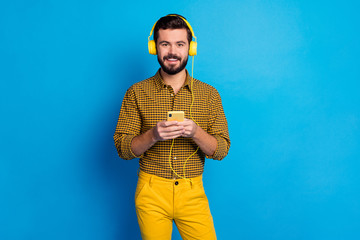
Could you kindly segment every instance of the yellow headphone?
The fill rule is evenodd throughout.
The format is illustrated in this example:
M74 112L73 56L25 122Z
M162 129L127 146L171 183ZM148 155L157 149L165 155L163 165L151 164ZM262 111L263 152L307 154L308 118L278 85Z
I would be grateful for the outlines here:
M195 35L191 26L187 20L183 17L178 15L172 14L170 14L166 16L176 16L182 19L186 24L190 30L195 40L190 42L189 51L189 55L191 56L195 56L197 53L197 44ZM157 53L156 48L156 44L154 40L150 40L150 38L157 23L157 21L153 26L151 30L150 34L148 38L148 45L149 53L153 55L156 55Z

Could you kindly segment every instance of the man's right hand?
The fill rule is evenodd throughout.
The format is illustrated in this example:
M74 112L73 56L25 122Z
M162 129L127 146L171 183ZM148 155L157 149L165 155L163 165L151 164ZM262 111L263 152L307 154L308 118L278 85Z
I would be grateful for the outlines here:
M131 143L131 149L135 156L139 156L150 148L157 142L176 138L180 136L185 133L185 127L180 125L179 125L177 121L160 121L155 126L144 133L138 136L134 137Z
M158 141L162 141L170 139L174 139L182 135L185 131L185 130L184 126L178 125L178 122L176 121L160 121L154 126L153 131L154 140Z

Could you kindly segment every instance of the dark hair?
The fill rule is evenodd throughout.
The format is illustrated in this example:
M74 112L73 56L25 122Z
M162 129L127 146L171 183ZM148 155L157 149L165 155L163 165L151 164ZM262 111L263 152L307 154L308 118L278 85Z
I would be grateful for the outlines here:
M182 16L177 14L170 14L159 19L156 24L154 28L154 40L156 44L157 42L159 29L186 29L187 31L187 36L189 43L192 41L192 34L189 28L186 23L183 19L186 19Z

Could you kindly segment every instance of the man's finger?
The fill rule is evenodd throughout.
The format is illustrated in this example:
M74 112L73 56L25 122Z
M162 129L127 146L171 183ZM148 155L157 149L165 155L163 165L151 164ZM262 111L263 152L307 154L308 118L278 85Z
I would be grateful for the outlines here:
M162 137L164 140L178 138L176 137L182 136L183 132L182 129L181 131L177 131L169 133L166 133L162 134Z
M172 126L173 125L177 125L178 123L178 121L166 121L162 122L164 127Z
M161 129L161 132L172 133L170 132L181 131L185 128L182 126L168 126L170 127L165 127Z

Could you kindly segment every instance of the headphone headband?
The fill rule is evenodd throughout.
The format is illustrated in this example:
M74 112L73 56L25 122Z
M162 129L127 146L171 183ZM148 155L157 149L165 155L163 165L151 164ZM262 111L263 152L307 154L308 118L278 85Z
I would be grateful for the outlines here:
M165 16L173 16L181 18L186 24L188 27L192 35L195 39L196 41L196 37L192 28L188 21L183 17L179 15L174 14L170 14ZM158 21L156 21L151 30L149 36L149 40L150 38L153 33L155 27Z

